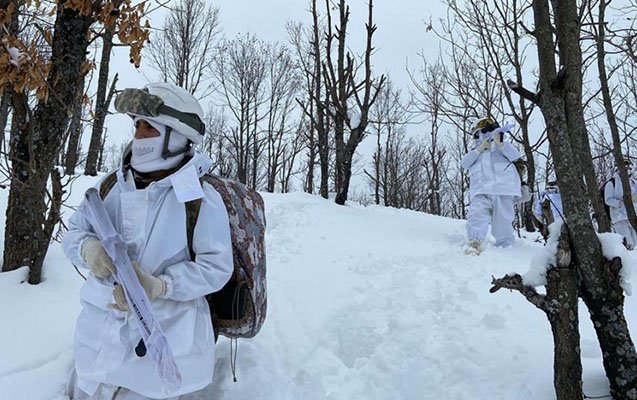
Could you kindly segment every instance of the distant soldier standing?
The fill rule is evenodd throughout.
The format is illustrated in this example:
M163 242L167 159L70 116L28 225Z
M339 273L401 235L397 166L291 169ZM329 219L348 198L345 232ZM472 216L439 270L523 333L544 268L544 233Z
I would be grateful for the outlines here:
M616 168L614 175L604 186L604 195L605 203L609 208L611 221L615 232L623 236L626 242L626 247L630 250L634 249L637 244L637 235L630 223L624 203L623 197L624 191L617 169ZM637 181L631 160L625 159L625 163L629 177L629 182L633 205L637 208Z
M549 181L543 191L539 193L534 210L534 215L541 220L545 217L543 211L543 204L548 201L552 216L552 220L560 219L563 214L561 195L556 181ZM544 221L545 223L550 221Z
M495 245L499 247L505 247L512 246L515 240L514 232L512 224L514 219L514 206L521 196L521 181L514 162L523 156L512 144L504 141L504 134L511 129L512 125L501 127L492 117L486 117L478 120L472 128L471 134L473 139L472 149L461 160L462 167L469 171L470 183L469 191L470 202L467 220L467 232L468 240L464 250L466 254L480 254L490 224L492 233L496 240Z

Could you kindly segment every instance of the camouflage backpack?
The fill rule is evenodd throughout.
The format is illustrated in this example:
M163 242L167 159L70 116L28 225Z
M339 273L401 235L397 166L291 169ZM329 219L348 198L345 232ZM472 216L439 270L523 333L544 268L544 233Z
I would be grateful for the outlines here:
M265 319L267 306L266 281L265 230L266 224L263 199L256 191L249 189L239 182L210 175L206 175L200 179L212 186L220 194L228 212L233 250L234 270L229 282L219 291L206 296L209 305L215 331L215 338L220 334L229 338L253 338L259 331ZM201 199L186 202L186 230L191 259L195 256L192 247L192 237L199 213ZM101 182L100 194L103 200L117 181L116 173L112 172Z
M525 160L521 158L514 160L513 163L519 176L521 181L523 182L525 181L526 167L526 160Z

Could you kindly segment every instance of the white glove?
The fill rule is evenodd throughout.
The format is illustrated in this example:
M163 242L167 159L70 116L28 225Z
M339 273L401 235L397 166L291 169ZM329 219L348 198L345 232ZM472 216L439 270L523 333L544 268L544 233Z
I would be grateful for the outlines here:
M133 267L141 285L146 293L150 301L152 301L159 297L163 296L166 293L167 287L165 279L158 278L142 270L137 262L133 261ZM123 288L121 285L116 285L113 290L113 296L115 303L108 304L108 308L116 309L122 311L129 311L129 308Z
M495 143L497 147L501 147L503 144L503 133L499 132L494 132L493 137L494 143Z
M116 272L116 269L112 261L97 238L89 238L83 242L80 253L82 258L89 268L89 269L93 275L100 278L104 278Z
M484 139L480 145L475 149L480 153L490 148L491 146L490 142L488 139Z

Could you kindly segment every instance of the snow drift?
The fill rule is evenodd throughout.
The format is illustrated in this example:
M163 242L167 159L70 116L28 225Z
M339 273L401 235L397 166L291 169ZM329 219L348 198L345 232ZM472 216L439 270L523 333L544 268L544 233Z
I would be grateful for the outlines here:
M218 343L215 380L218 391L214 399L251 400L352 399L553 399L552 342L549 325L542 313L517 294L504 291L489 295L491 277L513 272L525 273L544 251L535 234L518 240L512 249L487 248L479 257L463 255L464 222L408 211L375 206L365 207L353 204L343 207L306 193L265 194L267 224L268 282L268 318L256 339L239 341L237 383L232 383L230 343L223 337ZM0 399L27 400L62 400L64 387L73 360L72 347L74 323L79 311L78 292L83 282L57 244L53 244L44 264L42 285L32 286L25 283L26 269L0 274ZM582 348L585 393L590 396L609 394L602 366L601 354L585 309L581 306ZM82 176L74 185L71 200L64 213L67 218L87 187L96 181ZM633 332L637 332L637 305L634 297L627 297L626 314ZM0 206L6 206L6 190L0 193ZM632 260L627 252L622 258Z

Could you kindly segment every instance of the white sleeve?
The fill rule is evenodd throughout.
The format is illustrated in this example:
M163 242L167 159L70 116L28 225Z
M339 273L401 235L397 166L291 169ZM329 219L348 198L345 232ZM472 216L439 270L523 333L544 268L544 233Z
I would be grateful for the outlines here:
M461 160L461 165L464 169L469 170L470 168L476 161L479 158L480 154L477 150L473 149L463 156Z
M517 160L521 158L523 156L522 155L518 149L512 144L507 142L505 142L502 146L498 148L502 155L512 162Z
M189 301L219 290L227 283L233 273L233 257L228 215L220 195L211 186L204 184L204 190L205 196L202 200L199 213L193 234L193 250L195 254L195 260L180 262L167 267L163 273L169 277L171 289L165 297L177 301Z
M85 212L84 199L76 211L70 218L67 225L68 229L63 235L62 246L64 252L67 257L75 266L87 269L88 268L81 256L81 249L83 244L88 238L98 238L85 216Z

